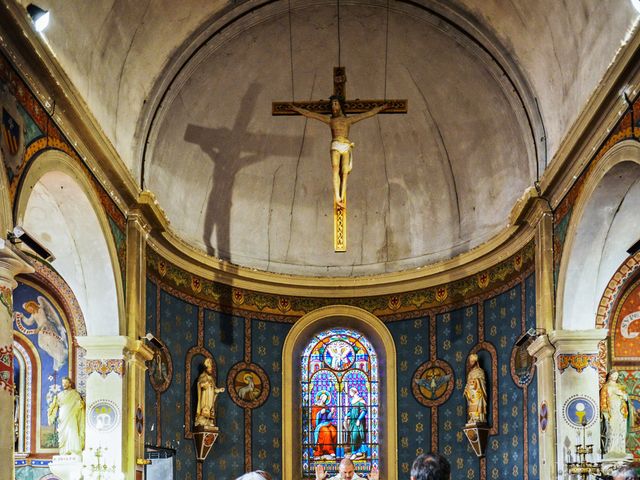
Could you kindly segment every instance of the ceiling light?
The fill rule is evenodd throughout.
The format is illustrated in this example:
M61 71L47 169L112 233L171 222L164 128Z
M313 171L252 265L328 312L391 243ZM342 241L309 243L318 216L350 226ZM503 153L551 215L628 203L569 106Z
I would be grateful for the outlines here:
M34 24L36 32L41 32L48 26L50 15L48 11L41 8L33 4L29 4L27 7L27 11L31 18Z

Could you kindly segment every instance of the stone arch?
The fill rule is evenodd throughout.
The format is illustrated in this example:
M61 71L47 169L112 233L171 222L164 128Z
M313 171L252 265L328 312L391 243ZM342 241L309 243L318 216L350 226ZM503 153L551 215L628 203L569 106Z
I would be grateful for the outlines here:
M628 140L615 145L599 162L587 178L574 207L567 233L564 251L559 270L556 312L556 329L590 329L595 327L598 304L608 283L619 266L628 256L627 249L640 238L640 224L637 220L637 212L640 205L640 144L636 141Z
M15 208L16 222L39 239L57 258L52 264L69 285L77 298L85 320L88 335L117 335L121 333L124 320L123 283L118 264L116 248L107 219L91 181L84 170L68 155L55 149L40 154L29 167L23 178L17 197Z
M282 363L283 367L282 414L283 421L282 444L283 478L295 478L301 453L299 438L301 430L300 418L296 413L300 404L299 393L295 385L300 385L299 357L312 336L321 331L339 325L357 330L366 335L378 354L381 381L380 404L385 406L380 412L379 422L380 428L381 459L380 464L381 478L397 480L397 446L396 349L390 332L378 317L360 308L342 305L335 305L317 309L301 317L291 329L284 342Z

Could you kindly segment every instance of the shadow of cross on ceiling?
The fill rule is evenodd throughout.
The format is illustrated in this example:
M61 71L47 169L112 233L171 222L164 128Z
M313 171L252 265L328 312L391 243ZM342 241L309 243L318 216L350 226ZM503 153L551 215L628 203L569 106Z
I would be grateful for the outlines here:
M213 177L207 199L204 222L203 241L207 248L207 253L225 260L230 260L230 217L235 179L240 170L264 159L269 155L294 156L296 151L293 145L297 137L280 135L253 133L246 131L254 113L257 99L263 87L257 83L251 83L240 103L240 107L232 128L211 128L188 124L185 132L184 141L198 145L209 156L214 165ZM215 229L215 244L212 243L212 236Z

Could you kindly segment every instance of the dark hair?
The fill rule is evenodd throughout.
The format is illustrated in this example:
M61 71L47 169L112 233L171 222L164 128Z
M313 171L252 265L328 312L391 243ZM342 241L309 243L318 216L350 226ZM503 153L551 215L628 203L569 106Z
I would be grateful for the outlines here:
M436 452L430 452L430 453L419 455L413 463L411 470L411 477L416 480L450 480L451 466L445 457Z
M345 107L346 109L345 101L344 97L339 95L332 95L329 97L329 101L337 100L339 103L341 108L342 114L346 116Z

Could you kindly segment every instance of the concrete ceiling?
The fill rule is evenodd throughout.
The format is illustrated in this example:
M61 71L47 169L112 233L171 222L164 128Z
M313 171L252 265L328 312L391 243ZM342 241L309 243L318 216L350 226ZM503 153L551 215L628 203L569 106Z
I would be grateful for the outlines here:
M409 114L380 116L353 126L352 139L356 144L353 173L349 176L348 253L335 255L332 250L332 210L328 128L324 125L298 117L271 117L271 101L292 99L288 3L185 1L155 0L133 2L45 0L38 3L54 15L44 38L133 175L144 187L154 192L177 234L195 247L236 264L275 272L310 275L368 275L417 267L455 256L483 243L504 228L515 200L538 178L605 73L638 16L628 1L612 0L512 2L484 0L390 2L387 77L385 79L386 1L341 1L341 61L347 68L349 97L376 98L386 97L409 98ZM337 63L336 2L292 2L291 18L295 100L327 98L331 92L331 69Z

